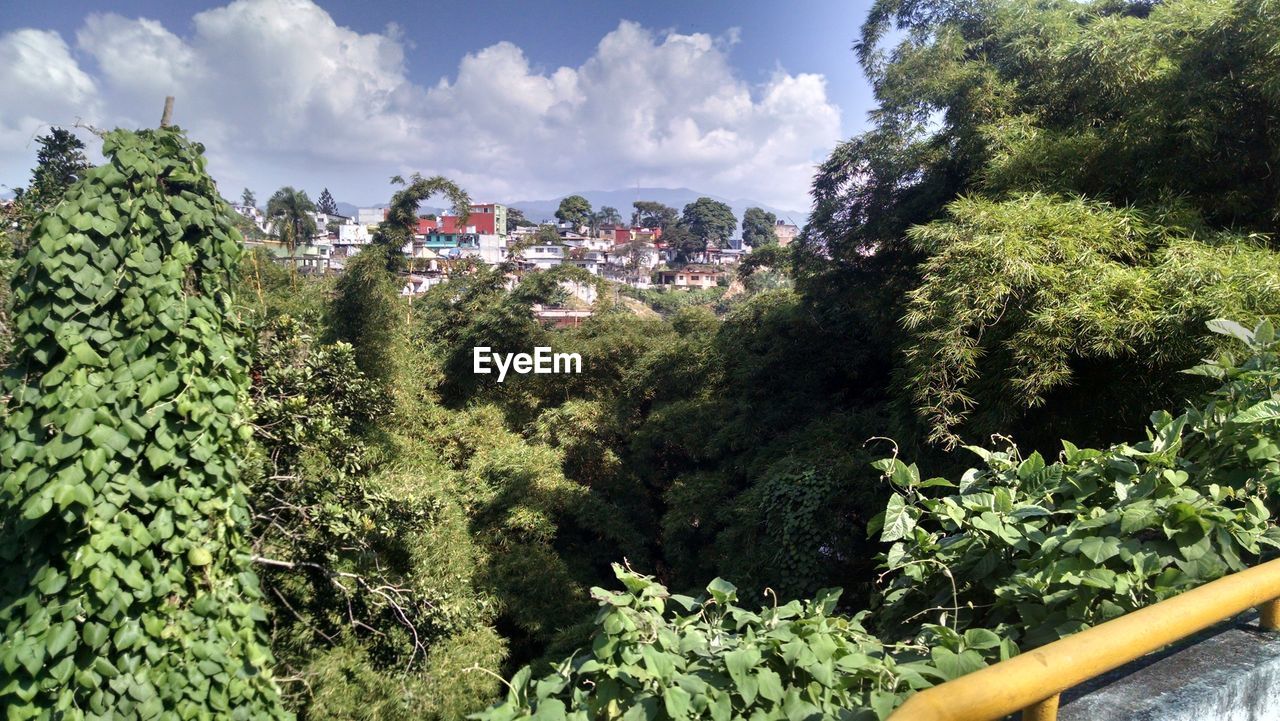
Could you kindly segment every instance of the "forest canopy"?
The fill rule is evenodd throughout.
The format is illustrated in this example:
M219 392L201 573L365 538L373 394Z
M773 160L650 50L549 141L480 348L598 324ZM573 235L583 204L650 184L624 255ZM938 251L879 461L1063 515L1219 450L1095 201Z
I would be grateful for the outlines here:
M420 204L442 194L461 212L471 200L446 177L397 177L386 222L340 276L306 273L242 246L238 222L204 170L203 148L175 128L106 134L107 163L91 169L66 135L49 134L31 189L6 208L0 267L11 291L0 339L7 353L0 459L0 702L27 718L83 702L94 714L151 719L153 710L310 719L885 718L908 694L1160 600L1275 554L1280 452L1280 366L1275 331L1280 299L1280 8L1272 1L878 0L854 47L878 103L867 131L838 145L814 175L810 223L790 246L777 246L769 213L748 211L755 248L731 287L682 294L626 292L578 268L522 269L516 261L463 265L416 298L402 293ZM639 201L632 222L662 230L688 256L720 243L736 223L729 207L705 197L684 210ZM580 375L512 375L502 383L470 371L475 346L511 353L541 347L582 356ZM564 329L540 321L534 306L562 303L575 283L598 291L589 319ZM578 226L621 221L617 210L599 216L571 197L559 215Z

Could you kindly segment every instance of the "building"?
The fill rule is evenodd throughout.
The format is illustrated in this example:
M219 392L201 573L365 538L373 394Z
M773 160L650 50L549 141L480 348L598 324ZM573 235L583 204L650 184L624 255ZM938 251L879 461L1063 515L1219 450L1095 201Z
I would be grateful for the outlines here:
M386 208L376 207L374 208L358 208L356 212L356 223L363 226L375 226L383 221L386 215Z
M506 235L508 216L507 206L492 204L473 204L469 210L468 224L475 227L477 233L492 235Z
M558 265L563 262L566 256L566 246L551 244L539 244L526 247L521 256L525 266L535 269L544 270Z
M419 218L417 234L425 235L433 231L448 233L470 233L482 235L506 235L508 211L507 207L499 204L472 204L464 225L456 215L445 215Z
M709 288L716 287L720 278L725 277L723 273L714 269L698 268L690 266L682 269L657 271L658 284L665 287L686 288Z
M368 244L371 240L371 233L368 225L363 225L356 223L344 223L338 227L338 232L337 243L341 245L363 245Z
M545 325L554 329L559 329L576 327L593 314L591 310L579 310L546 306L534 303L533 310L536 318Z
M790 243L795 240L799 233L799 229L796 225L788 223L783 220L777 220L775 226L775 233L778 239L779 245L786 246Z
M646 243L657 243L662 235L662 228L656 228L612 226L606 225L601 227L598 233L599 237L612 240L615 245L621 245L636 240Z
M258 207L234 203L230 205L234 210L249 220L264 234L270 234L270 225L269 221L263 212Z

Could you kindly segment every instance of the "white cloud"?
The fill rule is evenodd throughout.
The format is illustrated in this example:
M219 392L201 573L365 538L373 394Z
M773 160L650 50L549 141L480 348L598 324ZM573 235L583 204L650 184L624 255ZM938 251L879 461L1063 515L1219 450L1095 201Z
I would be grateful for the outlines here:
M30 29L23 29L0 36L0 114L0 166L7 173L0 177L0 185L19 185L25 182L35 153L34 136L48 131L50 118L67 125L80 119L91 120L98 112L97 89L93 80L80 69L63 39L56 33Z
M0 95L27 99L23 116L0 106L0 152L14 152L13 128L26 133L40 123L67 122L79 114L104 124L151 125L166 94L178 96L176 120L209 148L212 171L229 190L250 183L262 194L275 185L328 186L341 198L364 201L387 197L386 177L405 172L443 173L459 180L477 197L511 200L578 190L647 185L687 186L730 197L747 197L786 207L803 207L813 167L840 136L839 110L827 99L823 77L776 72L767 82L754 86L741 78L728 59L739 32L731 27L723 35L658 33L626 20L600 40L591 57L578 67L541 70L514 44L502 42L464 56L450 79L409 78L402 32L390 25L385 33L359 33L341 26L311 0L238 0L194 16L190 35L181 37L155 21L102 13L87 17L75 40L85 71L57 34L26 29L0 36Z

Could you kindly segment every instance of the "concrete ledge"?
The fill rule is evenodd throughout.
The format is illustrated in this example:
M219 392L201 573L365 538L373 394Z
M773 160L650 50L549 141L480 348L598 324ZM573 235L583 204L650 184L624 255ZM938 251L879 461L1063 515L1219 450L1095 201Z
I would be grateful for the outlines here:
M1059 721L1280 721L1280 632L1262 631L1257 625L1256 614L1246 614L1202 632L1182 643L1139 660L1063 694Z

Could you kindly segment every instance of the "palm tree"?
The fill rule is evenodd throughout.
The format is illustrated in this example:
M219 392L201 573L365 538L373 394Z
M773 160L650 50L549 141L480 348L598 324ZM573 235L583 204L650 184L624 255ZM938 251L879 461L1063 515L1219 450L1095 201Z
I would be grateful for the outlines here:
M296 266L296 248L299 243L308 244L317 231L316 223L312 214L317 209L305 192L286 186L275 192L269 200L267 206L267 216L271 219L273 232L288 247L291 258Z

